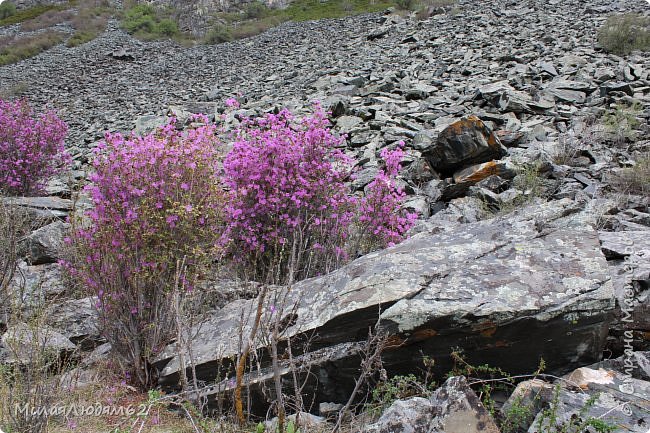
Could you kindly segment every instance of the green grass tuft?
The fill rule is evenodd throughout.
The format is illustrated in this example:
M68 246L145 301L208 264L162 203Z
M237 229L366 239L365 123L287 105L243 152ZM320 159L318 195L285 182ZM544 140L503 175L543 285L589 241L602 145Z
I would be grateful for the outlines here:
M21 23L28 20L33 19L49 11L56 10L63 10L67 8L67 5L63 6L49 5L39 5L34 7L26 9L21 10L17 10L15 13L0 20L0 27L14 24Z
M635 50L647 51L650 50L650 17L643 16L638 14L630 13L631 14L613 15L608 18L606 22L600 29L598 33L598 41L606 51L620 55L625 55Z
M6 1L0 4L0 20L3 20L12 16L16 14L16 7L13 3Z
M18 62L25 59L32 57L50 48L63 42L66 36L64 33L53 31L47 31L34 36L22 37L12 37L0 39L0 66Z

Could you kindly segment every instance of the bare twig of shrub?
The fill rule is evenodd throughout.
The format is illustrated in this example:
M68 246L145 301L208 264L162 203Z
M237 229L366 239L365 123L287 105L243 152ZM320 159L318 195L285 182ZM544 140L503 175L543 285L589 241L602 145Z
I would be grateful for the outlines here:
M589 118L584 121L583 127L577 131L573 131L560 137L559 144L552 156L555 164L572 166L576 158L580 156L582 150L586 150L595 143L601 142L603 138L601 129L595 123L595 119Z
M20 308L23 296L23 285L19 284L21 278L16 278L18 270L17 267L19 256L18 244L19 240L29 232L32 225L25 211L8 197L4 198L0 196L0 323L8 323L8 317L13 309Z
M365 346L362 350L361 366L359 376L355 381L355 385L351 394L348 400L344 406L339 412L336 423L331 433L339 432L346 415L350 410L358 395L365 383L374 375L378 372L383 370L381 356L384 350L388 345L388 340L385 334L380 331L380 324L378 319L374 329L369 329L369 333Z
M24 289L14 287L9 293L6 303L11 308L8 313L10 328L3 336L3 343L10 357L0 364L0 426L11 431L29 433L39 433L47 431L48 424L56 412L51 410L63 395L63 385L61 373L67 370L74 356L73 350L62 351L57 347L52 347L51 343L54 337L54 330L46 325L47 318L45 301L31 300L29 310L24 309L20 299L23 295Z
M264 303L268 290L268 285L263 285L258 298L256 313L254 318L254 322L248 337L244 339L241 353L237 361L236 374L236 385L234 394L235 408L238 422L243 426L246 422L246 418L243 409L242 391L243 383L243 378L245 371L247 359L256 338L263 312Z

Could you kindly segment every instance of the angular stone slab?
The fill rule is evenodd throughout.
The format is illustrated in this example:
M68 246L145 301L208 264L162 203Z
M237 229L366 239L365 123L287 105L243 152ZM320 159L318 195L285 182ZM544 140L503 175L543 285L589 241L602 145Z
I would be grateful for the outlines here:
M263 327L271 321L270 314L278 309L275 299L287 298L283 322L288 325L284 335L291 336L294 349L301 347L301 341L311 339L311 351L348 342L362 341L379 317L390 344L383 357L385 367L392 375L421 367L422 355L433 357L442 373L451 367L450 352L457 347L463 348L467 361L499 366L514 374L535 371L541 357L546 360L548 371L561 372L599 360L614 302L609 272L595 230L565 229L560 219L568 214L568 200L525 210L507 220L492 220L454 226L443 232L435 229L420 233L397 246L363 256L331 274L299 282L288 291L271 292L264 308ZM213 380L217 365L227 363L238 355L240 331L249 336L256 300L232 302L209 317L196 329L192 347L199 379ZM179 361L173 344L165 349L157 361L161 374L161 384L173 387L178 381ZM351 365L348 372L332 372L336 377L352 380L359 367ZM551 221L558 221L558 228L550 227ZM268 357L262 357L262 363L268 363ZM269 331L261 329L260 336Z
M70 228L70 224L60 221L56 221L38 229L33 232L21 241L21 251L27 258L32 265L54 263L59 259L64 243L64 237Z
M97 302L97 297L87 297L82 299L69 300L50 306L47 310L47 323L51 326L56 329L76 345L85 349L92 349L104 340L100 335L99 328L99 316L95 305Z
M49 353L53 356L58 356L63 357L72 355L76 350L76 346L67 338L55 330L47 326L40 326L36 328L25 323L18 323L7 329L1 339L3 347L8 348L9 358L6 362L10 363L29 364L40 353Z
M27 215L35 226L41 226L55 220L64 219L70 214L74 207L74 201L53 196L47 197L0 197L0 201L5 205L15 205L25 210Z
M455 183L467 183L471 185L475 184L493 175L508 179L512 179L516 174L512 168L508 167L506 163L497 161L490 161L485 163L473 165L464 169L454 173L453 178Z
M629 377L617 371L604 369L594 369L582 367L565 376L564 381L559 382L560 386L559 393L555 390L555 386L541 381L527 381L519 384L512 396L523 396L525 401L530 401L530 396L537 395L543 403L550 405L557 398L556 425L568 424L570 420L578 418L582 422L592 418L599 419L605 423L616 428L614 431L627 432L646 433L650 427L648 419L650 415L650 383ZM530 425L528 432L548 431L549 418L539 411ZM587 405L590 398L597 398L591 407ZM505 407L511 406L513 400L511 396Z
M495 134L476 116L469 116L451 124L442 131L438 137L435 146L428 149L424 155L434 169L444 172L450 172L467 165L485 162L503 157L507 152Z
M365 428L362 433L401 433L434 432L457 433L499 433L498 427L475 393L469 386L466 379L462 376L450 378L427 399L419 397L396 401L385 411L377 422Z

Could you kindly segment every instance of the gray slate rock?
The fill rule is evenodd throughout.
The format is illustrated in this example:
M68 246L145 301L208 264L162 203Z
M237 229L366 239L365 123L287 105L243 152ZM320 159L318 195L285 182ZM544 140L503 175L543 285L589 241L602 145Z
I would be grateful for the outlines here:
M103 341L99 334L99 318L96 306L97 301L97 297L88 297L86 298L66 301L50 306L47 311L47 323L51 326L59 331L74 343L85 350L94 348Z
M18 265L18 271L15 276L10 288L19 298L24 305L29 306L42 305L46 302L57 298L63 295L67 289L63 279L62 269L60 265L56 263L30 266L22 260Z
M73 208L73 204L72 200L52 196L50 197L0 197L5 204L14 204L20 207L26 211L32 222L40 226L44 225L59 219L63 219L69 215Z
M63 357L72 355L76 350L76 346L67 338L56 330L47 326L41 326L35 327L21 322L9 327L2 337L2 343L6 348L10 348L10 356L8 362L13 363L28 364L34 359L34 355L46 351L50 351L54 355Z
M362 433L498 433L499 429L472 389L468 385L466 379L462 377L451 377L427 399L419 397L415 397L405 400L397 400L385 411L377 422L364 429Z
M503 157L507 152L494 133L479 119L475 116L469 116L451 124L440 133L434 146L430 148L423 153L433 168L442 172L450 172L468 165L485 162Z
M630 375L632 377L643 381L650 382L650 351L632 351L613 359L606 359L590 366L591 369L599 369L603 368L607 370L614 370L621 373Z
M611 325L609 346L615 353L619 353L625 348L626 340L637 350L650 350L650 231L622 231L620 232L599 232L601 248L607 258L617 301L616 319Z
M450 369L450 348L461 345L470 361L480 356L481 362L497 365L513 373L534 371L541 356L546 360L549 371L565 371L568 367L596 361L600 356L614 303L610 277L594 231L560 228L565 224L557 221L558 229L549 224L572 213L569 200L529 209L510 220L493 220L449 228L443 232L422 232L394 247L363 256L331 274L299 282L287 294L287 305L296 305L284 334L297 339L314 334L313 347L325 347L354 341L379 319L382 326L400 348L396 351L385 351L383 359L387 370L415 368L423 354L435 357L441 369ZM247 335L253 318L244 313L245 324L240 323L242 312L253 311L256 300L232 302L208 317L198 328L191 344L200 380L213 380L215 362L226 362L238 353L240 328ZM174 345L169 345L157 359L162 385L177 384L179 364ZM341 359L342 364L353 363L337 373L336 384L355 382L344 371L354 372L354 359ZM324 390L322 401L341 402Z
M40 228L33 232L20 242L20 247L22 252L29 262L33 265L52 263L56 262L60 257L64 243L64 239L71 225L58 220L52 223Z
M397 400L388 408L383 413L379 420L366 428L361 432L365 433L426 433L430 431L429 427L434 416L435 408L430 400L422 397L414 397L406 400Z

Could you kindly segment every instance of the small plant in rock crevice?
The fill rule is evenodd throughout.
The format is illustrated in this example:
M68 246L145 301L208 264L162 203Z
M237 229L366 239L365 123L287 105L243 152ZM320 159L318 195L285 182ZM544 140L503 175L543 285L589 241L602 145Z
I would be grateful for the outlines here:
M616 431L616 427L611 425L599 418L596 418L588 415L590 410L598 400L600 396L598 393L591 395L577 413L571 416L566 420L559 420L561 402L560 397L561 387L558 383L554 388L552 399L548 407L543 410L532 427L535 433L582 433L590 431L594 431L598 433L609 433Z
M633 194L646 195L650 194L650 152L649 151L637 158L633 167L624 168L610 178L613 184L616 189L625 193Z
M621 145L627 142L633 142L637 140L637 133L636 129L640 123L637 117L640 113L642 107L638 102L630 105L618 105L613 109L608 111L603 115L602 120L605 130L609 137L617 144Z
M561 403L560 394L562 387L559 381L553 388L553 393L549 401L544 403L540 393L535 394L529 401L522 395L516 397L508 409L498 416L493 392L497 390L510 393L520 379L529 379L547 376L543 372L547 366L542 358L537 370L533 374L518 376L512 376L500 368L491 366L486 364L475 366L468 363L460 350L454 350L451 355L454 362L454 367L449 376L465 376L476 391L484 406L497 422L502 433L517 433L523 431L534 431L538 433L584 433L588 431L594 431L598 433L610 433L616 429L603 420L589 415L591 409L599 399L599 394L592 394L584 403L577 413L565 420L560 420L560 411ZM538 412L539 406L543 404L547 406Z

